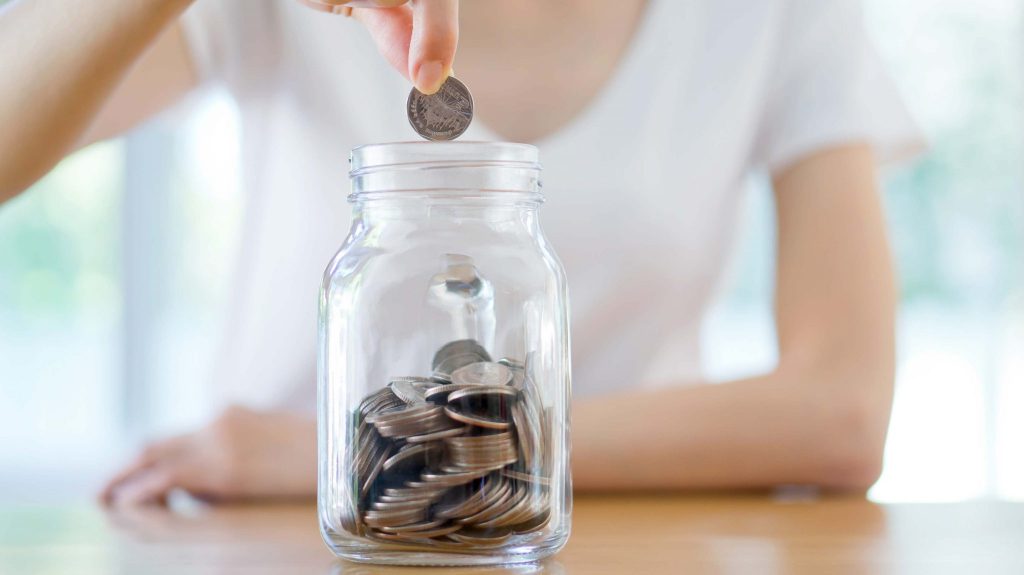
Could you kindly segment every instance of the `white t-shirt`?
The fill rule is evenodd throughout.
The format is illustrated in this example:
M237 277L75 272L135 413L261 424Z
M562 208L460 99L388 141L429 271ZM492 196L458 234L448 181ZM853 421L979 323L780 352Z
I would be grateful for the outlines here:
M541 224L566 267L572 304L574 392L582 396L640 386L649 387L700 379L699 326L728 258L736 228L743 183L752 169L776 170L822 147L857 141L870 141L884 160L917 147L918 135L864 33L860 3L854 0L649 0L642 22L618 70L593 102L566 127L539 142L547 201L541 211ZM185 31L201 76L224 84L240 105L243 134L243 188L247 201L240 259L224 345L215 377L232 399L262 406L285 402L311 406L315 398L316 304L322 271L346 235L349 224L347 157L350 149L361 144L417 139L405 117L408 82L386 65L357 22L308 10L293 0L199 0L185 17ZM463 140L499 139L478 119Z

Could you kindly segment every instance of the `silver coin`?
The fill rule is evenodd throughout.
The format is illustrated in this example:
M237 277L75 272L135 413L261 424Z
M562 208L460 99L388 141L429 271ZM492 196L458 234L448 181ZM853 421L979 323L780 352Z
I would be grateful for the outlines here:
M377 430L382 437L398 439L427 434L458 426L445 415L438 405L438 410L409 416L404 419L386 422L379 422L375 424Z
M401 406L403 402L388 388L384 388L364 398L359 407L359 413L363 416L383 410Z
M467 385L479 385L502 386L507 385L512 379L512 371L506 366L502 364L493 362L479 362L464 366L452 372L452 380L453 384Z
M341 512L340 517L342 527L346 530L351 532L358 533L360 528L360 521L357 514L352 512L350 509L346 509Z
M550 503L546 498L538 502L534 502L534 506L531 510L532 516L527 519L523 520L513 528L515 533L526 533L542 529L550 519Z
M486 435L478 435L466 437L448 439L445 443L458 446L477 446L501 444L509 443L512 439L512 435L508 432L504 432Z
M370 490L381 471L385 462L390 455L391 451L391 447L386 447L384 452L377 458L374 465L362 483L360 492L361 496L366 496Z
M454 402L464 398L477 397L485 397L489 396L499 400L503 397L510 397L514 398L518 395L518 391L511 387L506 385L492 385L483 384L474 386L467 386L462 389L452 391L448 397L448 402Z
M477 522L476 525L483 528L508 526L516 523L519 517L523 515L524 511L528 511L531 501L530 492L528 489L518 488L514 496L510 499L511 503L508 508L500 512L488 519Z
M371 426L368 432L362 435L358 442L356 451L353 460L353 466L359 471L365 471L373 464L373 460L377 452L384 449L389 446L381 441L381 437Z
M507 542L513 534L512 530L504 529L486 529L476 530L464 529L456 533L450 534L448 537L458 542L484 547L501 545Z
M444 409L447 416L456 421L466 424L488 429L506 430L510 427L510 423L506 420L478 415L462 413L450 407L445 407Z
M423 522L427 512L426 509L413 508L415 509L404 509L396 511L381 511L371 510L366 512L363 517L364 523L370 527L377 528L388 526L399 526Z
M375 508L379 504L383 503L388 504L411 503L413 502L429 504L433 501L432 497L429 495L406 496L402 497L396 496L382 495L378 496L372 507Z
M525 363L508 357L497 360L497 363L500 363L514 370L521 371L525 370Z
M484 477L489 472L485 471L471 471L461 470L461 473L446 473L423 472L421 475L422 482L427 484L453 486L462 485Z
M404 499L440 496L447 491L447 487L441 486L419 487L407 486L398 488L386 488L383 493L381 500L385 497L406 498Z
M397 527L381 527L380 531L388 533L395 533L417 531L424 531L438 528L444 525L446 521L442 519L437 520L427 521L421 523L408 525Z
M488 457L499 457L504 458L511 455L517 457L514 444L510 442L506 443L492 444L477 446L457 446L449 444L449 448L448 453L452 462L458 464L459 460L476 461L481 461Z
M421 435L410 436L406 438L406 441L411 444L435 441L441 439L453 437L465 434L468 429L464 426L458 426L460 427L455 427Z
M378 531L373 534L373 538L382 542L392 544L405 544L413 548L420 546L427 546L432 548L439 546L438 540L421 537L414 537L403 534L399 534L387 533Z
M510 483L504 482L500 478L490 482L480 490L485 494L483 498L475 504L460 509L458 514L454 519L464 519L473 517L482 512L493 507L506 498L512 493L513 487Z
M530 428L526 419L523 406L518 403L512 406L512 419L517 435L521 462L528 468L532 467L534 448L533 439Z
M431 529L407 529L405 526L396 528L391 528L394 532L394 534L405 538L419 540L445 536L461 530L464 526L456 524L457 525L448 525Z
M483 361L490 361L490 357L486 350L480 343L473 339L464 339L452 341L444 345L436 352L432 362L432 368L436 368L444 359L450 356L466 353L472 353L485 358Z
M425 509L431 505L432 501L428 499L400 501L398 502L384 501L378 500L372 504L371 509L375 511L388 512L396 512L413 509Z
M449 383L432 387L427 390L424 397L428 401L442 402L446 404L448 395L453 391L464 389L469 386L462 384L453 384Z
M393 393L408 405L413 405L425 403L425 393L423 389L414 382L408 380L403 379L392 381L389 385Z
M420 384L428 386L434 383L432 379L428 377L416 376L400 376L398 377L392 377L390 381L393 382L401 381L408 382L416 384Z
M434 376L438 378L446 378L451 379L454 372L466 366L477 363L483 363L488 361L486 356L472 352L465 352L446 356L442 362L434 369Z
M491 485L495 485L495 481L488 481L471 495L468 496L452 491L447 492L452 496L446 496L441 499L433 510L434 516L445 519L450 519L467 516L477 512L486 502L486 498L491 491L489 491Z
M416 417L424 415L437 410L438 406L434 406L429 404L422 404L405 407L404 402L402 408L383 411L370 414L364 420L376 426L383 424L385 425L402 421L407 421Z
M447 450L448 460L454 468L459 468L473 467L478 468L493 467L498 468L518 461L518 454L515 444L511 442L487 444L481 445L447 444Z
M509 454L504 457L493 455L479 456L481 457L462 459L456 462L456 466L461 469L470 470L485 470L490 471L499 470L508 465L516 463L516 458L515 454Z
M391 528L392 532L410 537L427 538L440 537L457 531L461 529L462 525L456 525L446 524L439 526L428 528L422 527L428 523L401 526L396 528Z
M453 77L449 77L435 94L425 95L413 87L407 102L407 112L409 121L414 130L425 139L436 141L454 140L464 133L473 120L474 110L473 98L465 84Z
M440 448L439 444L431 443L429 444L407 445L402 448L395 454L389 457L384 463L382 469L384 471L390 471L394 468L400 465L419 465L420 468L428 461L431 455L437 452Z
M482 510L475 514L468 517L461 518L456 520L459 523L465 525L476 525L483 521L486 521L506 511L514 503L515 495L510 485L506 485L499 497L494 498L494 500Z

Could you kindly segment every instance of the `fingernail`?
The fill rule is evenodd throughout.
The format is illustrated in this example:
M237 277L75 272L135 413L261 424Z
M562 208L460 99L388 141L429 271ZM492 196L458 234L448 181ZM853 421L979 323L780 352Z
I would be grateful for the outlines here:
M432 94L438 91L446 78L444 71L443 64L439 61L426 61L420 65L415 80L416 89L425 94Z

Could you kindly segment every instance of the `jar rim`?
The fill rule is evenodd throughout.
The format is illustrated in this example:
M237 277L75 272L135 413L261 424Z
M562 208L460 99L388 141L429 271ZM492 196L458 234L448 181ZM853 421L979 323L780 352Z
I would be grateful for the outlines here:
M497 167L508 167L543 170L539 160L539 150L534 146L527 144L500 142L470 141L450 141L444 142L413 141L409 142L382 143L361 145L352 150L350 156L350 177L354 178L363 175L372 170L419 166L440 165L456 166L461 165L471 166L490 165Z
M501 142L421 142L376 143L352 149L350 157L351 202L387 194L417 192L434 192L470 194L523 193L540 200L542 166L539 162L539 150L533 145Z

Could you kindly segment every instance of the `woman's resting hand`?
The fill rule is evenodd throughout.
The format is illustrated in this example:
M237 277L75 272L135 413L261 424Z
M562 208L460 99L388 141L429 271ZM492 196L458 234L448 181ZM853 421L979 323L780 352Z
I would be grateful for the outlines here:
M130 505L163 502L172 490L182 489L197 497L216 501L279 498L310 498L316 493L316 422L314 417L280 412L259 412L233 406L210 425L195 432L149 444L137 458L112 478L102 491L101 500L110 505Z

